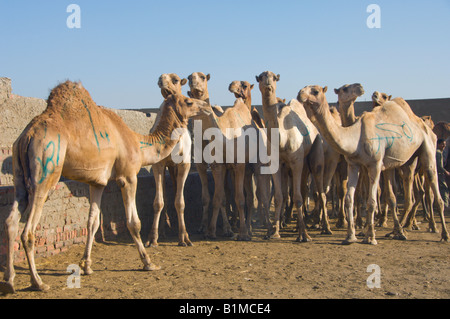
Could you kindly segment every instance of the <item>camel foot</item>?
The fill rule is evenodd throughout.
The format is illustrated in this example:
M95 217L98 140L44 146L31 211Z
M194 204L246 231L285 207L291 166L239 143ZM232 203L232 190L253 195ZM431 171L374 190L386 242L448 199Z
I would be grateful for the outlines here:
M363 241L362 243L365 244L376 245L378 244L375 238L373 237L366 237Z
M399 233L397 234L395 234L392 238L395 240L407 240L407 238L405 234Z
M161 267L156 265L152 263L149 264L145 265L144 264L143 270L146 271L156 271L161 269Z
M438 233L437 229L436 224L431 223L430 225L429 223L429 226L428 231L431 233Z
M238 235L237 237L237 241L250 241L252 240L251 236L247 235Z
M350 245L357 242L357 240L356 236L352 235L354 236L347 237L342 243L342 245Z
M0 291L1 293L6 295L7 294L14 294L15 292L14 285L12 283L6 282L0 282Z
M227 230L229 231L225 231L223 235L224 237L231 238L235 237L235 233L231 230Z
M308 235L301 235L303 236L299 236L296 238L296 242L311 242L312 240L310 236Z
M448 243L449 241L449 236L448 232L443 232L441 236L441 241L443 241Z
M50 290L50 286L46 284L42 283L40 284L32 284L29 288L29 290L34 291L40 291L42 292Z
M324 235L331 235L333 234L331 230L332 229L327 228L327 229L322 230L321 234Z
M206 234L202 237L204 237L204 239L209 240L217 240L217 236L213 234Z
M144 246L148 248L149 247L154 248L159 246L160 245L156 242L153 242L147 241Z

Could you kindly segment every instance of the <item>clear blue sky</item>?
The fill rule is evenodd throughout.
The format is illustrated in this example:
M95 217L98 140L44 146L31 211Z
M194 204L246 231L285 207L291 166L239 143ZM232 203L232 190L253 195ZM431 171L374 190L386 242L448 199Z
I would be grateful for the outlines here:
M162 100L156 81L162 73L177 73L183 78L196 71L212 74L209 86L212 104L229 105L234 102L234 96L228 92L228 84L234 80L245 80L256 84L255 75L267 70L281 74L277 95L288 100L295 98L302 87L312 84L327 85L330 89L326 96L330 102L337 101L333 89L344 84L359 82L365 87L366 93L360 100L369 100L373 91L377 90L410 99L450 97L450 0L416 1L383 0L315 1L218 0L150 1L58 0L48 1L0 0L0 74L13 80L13 93L25 96L47 98L50 89L65 79L81 80L98 104L114 108L133 108L158 107ZM73 2L81 7L81 29L69 29L66 24L67 16L66 8ZM381 7L381 29L369 29L365 23L369 15L365 10L373 2ZM256 85L252 95L254 104L261 104L261 95Z

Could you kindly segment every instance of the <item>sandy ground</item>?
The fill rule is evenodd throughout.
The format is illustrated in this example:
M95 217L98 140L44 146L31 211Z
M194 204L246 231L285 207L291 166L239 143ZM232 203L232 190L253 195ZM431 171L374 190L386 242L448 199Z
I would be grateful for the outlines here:
M282 299L409 299L413 298L430 299L446 299L450 297L450 243L440 242L440 234L427 232L425 223L420 224L422 229L408 232L408 241L400 241L384 238L391 228L377 228L378 246L365 245L360 242L349 246L340 245L347 232L333 228L333 235L321 235L318 230L309 230L313 241L308 243L295 243L296 234L293 223L282 230L282 238L278 240L264 240L265 229L255 229L252 242L239 242L224 238L214 241L204 240L201 235L192 234L191 239L195 245L191 247L178 247L176 237L160 241L159 247L147 249L154 263L162 267L160 271L144 272L136 248L128 238L120 242L96 243L93 249L93 275L80 277L80 288L68 288L68 265L79 263L85 246L75 246L65 253L49 258L37 259L37 266L43 280L51 286L51 290L44 292L34 292L27 289L29 285L28 267L26 263L16 264L16 295L2 295L0 299L45 299L49 298L80 299L109 299L114 298L137 299ZM378 264L380 273L380 288L368 288L367 279L376 272L368 270L368 266ZM336 220L331 220L333 226Z

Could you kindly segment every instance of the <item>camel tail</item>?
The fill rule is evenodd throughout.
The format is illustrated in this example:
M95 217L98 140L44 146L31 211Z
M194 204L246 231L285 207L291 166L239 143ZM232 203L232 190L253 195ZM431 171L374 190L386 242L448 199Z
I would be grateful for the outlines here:
M23 135L14 143L13 148L13 175L15 195L15 205L21 212L28 206L28 198L29 190L31 186L30 179L30 164L28 154L28 148L32 139L28 135Z

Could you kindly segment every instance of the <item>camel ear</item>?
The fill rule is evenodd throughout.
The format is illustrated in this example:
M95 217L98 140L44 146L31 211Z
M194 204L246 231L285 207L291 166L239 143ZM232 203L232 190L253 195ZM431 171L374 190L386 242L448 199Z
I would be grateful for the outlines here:
M328 89L328 88L326 85L323 89L323 93L326 93Z
M278 74L275 78L275 79L277 82L280 81L280 74Z
M255 76L257 82L258 82L259 84L260 80L259 76Z
M187 93L190 98L192 98L192 94L189 90Z
M391 100L392 96L393 95L389 95L388 100Z
M339 92L339 90L338 89L334 89L335 94L338 94Z
M211 76L209 75L211 74L207 74L206 79L207 77L207 81L209 81Z
M183 86L187 83L187 79L183 78L181 81L181 86Z
M250 87L250 91L251 90L254 88L254 84L253 83Z

